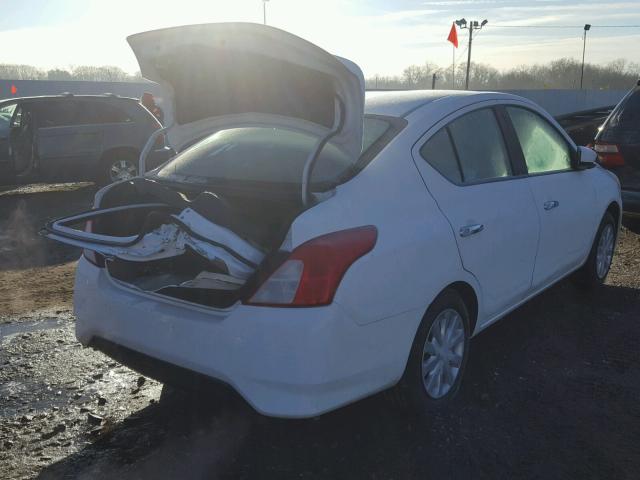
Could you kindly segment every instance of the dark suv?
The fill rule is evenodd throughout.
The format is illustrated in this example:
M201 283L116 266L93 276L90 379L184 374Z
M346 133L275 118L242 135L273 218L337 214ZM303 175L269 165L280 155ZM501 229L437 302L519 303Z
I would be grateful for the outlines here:
M622 192L623 211L627 214L633 216L640 216L640 80L637 85L621 100L608 117L595 138L594 148L598 155L600 164L615 173L620 180Z
M64 181L89 180L104 184L137 175L138 157L151 134L162 126L157 119L135 99L106 94L77 96L67 95L11 99L0 102L0 184L30 181ZM148 167L152 168L171 157L171 150L164 145L164 140L161 135L147 162Z

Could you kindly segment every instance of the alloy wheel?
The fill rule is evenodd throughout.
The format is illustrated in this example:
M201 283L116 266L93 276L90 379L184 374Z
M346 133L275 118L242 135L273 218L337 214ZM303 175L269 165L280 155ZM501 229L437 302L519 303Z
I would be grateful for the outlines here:
M604 228L601 233L598 244L596 254L596 272L599 278L603 279L607 274L611 265L613 255L615 239L614 228L609 222Z
M137 167L131 160L127 160L121 159L122 160L117 160L111 163L109 170L109 175L112 182L124 180L129 180L137 175Z
M456 310L449 308L441 312L436 318L432 324L423 348L422 365L421 369L423 385L427 394L434 399L442 398L450 391L458 377L464 356L465 342L464 324L461 316Z

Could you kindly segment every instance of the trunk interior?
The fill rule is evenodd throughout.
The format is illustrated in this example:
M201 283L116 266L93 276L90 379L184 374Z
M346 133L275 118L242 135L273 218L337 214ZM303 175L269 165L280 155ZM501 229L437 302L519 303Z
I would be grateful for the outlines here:
M204 255L197 245L187 245L177 254L160 258L140 256L134 259L121 256L108 256L105 265L111 277L132 288L175 298L211 307L225 308L246 297L257 285L260 272L271 268L258 268L270 264L276 264L283 255L278 253L278 248L282 243L292 221L302 210L299 194L282 192L271 194L262 190L225 186L214 189L190 185L167 186L147 179L136 179L111 188L101 200L100 209L146 203L161 203L167 207L122 210L92 220L91 232L117 237L153 235L169 224L186 209L192 210L213 224L231 231L255 253L254 258L261 260L235 276L228 261L212 255ZM235 245L223 245L221 239L196 237L204 242L208 240L223 248ZM182 224L178 223L177 231L182 230Z

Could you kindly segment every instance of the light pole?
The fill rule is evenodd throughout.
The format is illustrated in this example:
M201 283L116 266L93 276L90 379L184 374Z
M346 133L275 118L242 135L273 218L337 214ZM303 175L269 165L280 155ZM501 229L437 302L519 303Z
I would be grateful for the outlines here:
M263 24L265 25L267 24L266 15L266 3L270 0L262 0L263 4Z
M466 72L465 89L468 90L469 88L469 81L470 67L471 57L472 43L473 31L482 29L488 22L488 20L484 20L480 23L477 21L470 21L467 23L466 19L463 18L455 21L456 25L461 29L469 28L469 32L468 55Z
M592 25L588 24L584 24L583 41L583 45L582 64L581 68L580 87L581 91L583 88L583 81L584 71L585 57L586 43L586 39L587 31L589 31Z

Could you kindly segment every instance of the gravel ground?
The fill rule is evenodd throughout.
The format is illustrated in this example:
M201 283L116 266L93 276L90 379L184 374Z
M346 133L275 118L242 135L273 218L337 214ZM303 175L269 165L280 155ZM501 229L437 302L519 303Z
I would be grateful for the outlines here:
M567 281L559 283L474 339L465 384L450 410L434 413L430 424L419 426L395 406L392 396L381 394L313 420L288 421L267 419L256 414L236 395L222 392L196 396L162 390L160 385L135 373L99 353L81 347L74 338L70 300L76 251L37 238L35 231L47 218L88 208L94 189L86 185L60 185L0 191L0 231L3 235L0 256L0 478L216 478L393 479L416 478L638 478L640 452L640 235L624 228L607 285L594 294L583 294Z

